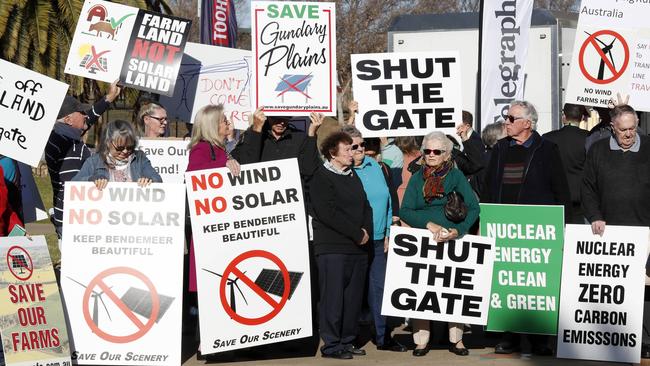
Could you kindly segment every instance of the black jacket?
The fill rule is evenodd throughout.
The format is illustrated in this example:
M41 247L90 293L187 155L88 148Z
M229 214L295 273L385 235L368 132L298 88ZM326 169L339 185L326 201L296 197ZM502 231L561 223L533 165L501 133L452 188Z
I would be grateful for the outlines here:
M526 149L525 164L523 182L519 192L517 204L547 205L563 205L565 209L565 217L570 217L571 210L570 193L559 150L556 144L543 138L535 131L531 132L532 145ZM490 203L501 203L502 183L507 150L512 139L508 137L498 141L493 149L485 180L485 190L481 194L481 202Z
M582 183L583 170L586 157L585 143L588 132L575 126L567 125L558 130L547 133L543 135L544 138L557 144L560 151L571 194L571 201L575 203L580 203L580 191Z

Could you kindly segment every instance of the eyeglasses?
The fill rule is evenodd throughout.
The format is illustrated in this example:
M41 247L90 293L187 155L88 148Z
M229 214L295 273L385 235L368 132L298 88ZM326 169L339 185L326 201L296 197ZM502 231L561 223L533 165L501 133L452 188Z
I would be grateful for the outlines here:
M133 145L125 146L116 146L114 142L111 141L111 144L116 151L121 152L125 151L125 150L129 151L133 151L134 150L134 146Z
M225 117L222 121L222 123L226 125L227 126L233 125L232 124L232 122L230 121L226 118Z
M351 146L351 150L358 150L360 148L365 148L365 142L362 142L358 144L354 144Z
M526 119L524 117L520 117L509 115L508 114L505 118L505 122L509 123L513 123L518 120L522 119Z
M165 123L167 121L167 117L158 117L150 115L147 116L154 119L155 119L162 123Z
M423 151L424 155L429 155L432 153L437 156L438 156L446 152L446 150L436 149L424 149Z

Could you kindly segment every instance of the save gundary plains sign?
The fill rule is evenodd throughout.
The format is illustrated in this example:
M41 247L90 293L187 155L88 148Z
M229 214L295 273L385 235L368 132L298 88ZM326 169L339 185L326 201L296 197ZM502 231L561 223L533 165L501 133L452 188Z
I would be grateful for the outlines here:
M354 125L367 137L411 136L424 135L435 130L451 135L455 135L455 124L461 119L461 78L458 52L423 52L421 53L384 53L351 55L354 96L359 104L359 114Z
M118 78L123 84L140 90L167 95L173 95L176 80L179 70L185 44L189 36L191 21L179 18L100 0L87 0L82 9L68 56L65 71L70 74L107 82L112 82Z

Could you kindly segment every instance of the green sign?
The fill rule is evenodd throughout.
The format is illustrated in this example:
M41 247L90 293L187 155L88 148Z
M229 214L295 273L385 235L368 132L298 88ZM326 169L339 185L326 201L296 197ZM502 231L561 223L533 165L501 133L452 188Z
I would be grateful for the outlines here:
M564 236L564 212L562 206L505 205L498 204L481 204L481 235L495 238L496 247L487 331L496 331L556 335L557 329Z

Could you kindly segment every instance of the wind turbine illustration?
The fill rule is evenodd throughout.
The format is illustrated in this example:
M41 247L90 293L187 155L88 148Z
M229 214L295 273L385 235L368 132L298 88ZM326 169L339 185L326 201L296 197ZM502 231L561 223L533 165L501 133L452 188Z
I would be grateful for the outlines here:
M95 325L99 326L98 307L98 301L100 301L105 309L108 318L112 321L110 314L101 296L104 294L104 291L100 292L99 293L93 290L91 296L94 300L93 307L93 313L92 318ZM68 276L67 278L87 289L87 286L79 282Z
M230 288L229 295L230 293L230 299L229 304L234 313L236 311L236 300L234 288L236 287L246 304L248 305L247 301L243 293L237 283L239 277L233 279L227 278L227 284ZM223 276L217 273L204 268L202 269L207 272L215 275L223 279ZM246 274L246 271L242 273Z
M606 44L596 37L594 37L596 41L600 43L603 47L601 49L603 55L607 55L611 62L614 69L616 69L615 62L612 55L611 50L613 46L617 39L616 36L609 45ZM604 80L605 60L601 57L598 74L597 80ZM585 32L587 35L591 36L591 33Z

